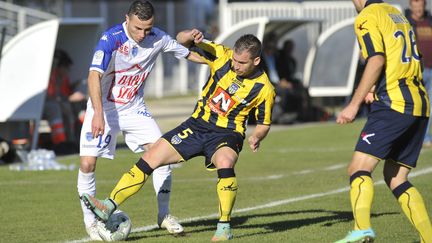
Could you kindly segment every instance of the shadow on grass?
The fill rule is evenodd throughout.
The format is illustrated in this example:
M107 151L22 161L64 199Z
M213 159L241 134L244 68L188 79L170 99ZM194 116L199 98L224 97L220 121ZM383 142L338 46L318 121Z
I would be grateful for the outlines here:
M353 220L352 211L333 211L317 209L317 210L284 211L262 214L249 214L232 218L231 224L236 229L256 229L258 232L247 234L236 234L235 238L243 238L255 235L261 235L270 234L276 232L281 232L289 230L317 224L323 224L326 228L338 223L349 222ZM211 232L211 234L215 231L218 220L216 219L206 219L197 221L181 223L186 228L193 228L182 235L176 237L188 237L190 234L204 232ZM164 230L162 233L156 233L157 229L150 231L151 235L138 236L136 235L128 238L129 241L139 240L145 238L150 238L165 237L170 234ZM384 212L382 213L372 213L370 218L382 217L380 216L399 214L399 212ZM249 220L258 219L264 219L267 218L273 222L265 223L248 223ZM288 219L293 215L298 215L300 214L313 214L311 215L305 215L300 219ZM282 218L278 221L275 221L276 218ZM318 216L314 214L325 214Z

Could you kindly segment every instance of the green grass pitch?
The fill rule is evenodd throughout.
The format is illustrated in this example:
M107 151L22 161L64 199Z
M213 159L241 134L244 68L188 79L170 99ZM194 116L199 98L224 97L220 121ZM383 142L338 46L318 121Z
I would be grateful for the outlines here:
M246 143L236 168L239 188L232 221L234 237L233 242L332 242L341 238L351 229L353 224L350 206L346 168L351 158L354 145L364 121L360 120L351 125L341 126L332 123L287 127L274 127L257 153L252 153ZM7 166L0 166L0 207L2 219L0 225L0 242L87 242L76 187L77 171L56 171L22 172L10 171ZM195 158L174 169L171 202L171 213L181 219L187 235L180 237L171 236L166 231L155 228L157 211L155 195L150 179L139 193L124 203L120 208L132 218L133 230L129 237L129 242L209 242L214 232L217 219L216 173L205 171L203 158ZM373 174L376 185L371 219L379 242L419 242L418 235L401 210L395 198L382 181L382 162ZM125 149L118 149L115 160L99 159L97 167L97 197L102 198L106 197L121 175L129 169L139 156ZM430 215L432 213L432 187L430 186L432 170L432 150L423 149L417 168L412 171L411 181L423 195ZM79 156L68 156L57 159L61 163L79 165Z

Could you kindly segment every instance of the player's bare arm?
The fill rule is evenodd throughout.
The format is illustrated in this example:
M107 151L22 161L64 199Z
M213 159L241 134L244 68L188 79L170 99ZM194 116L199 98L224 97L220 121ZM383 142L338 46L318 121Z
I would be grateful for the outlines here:
M177 37L176 37L178 42L184 46L188 48L192 45L192 43L198 44L202 42L204 38L204 36L202 32L196 29L191 29L193 30L186 30L178 33ZM205 64L205 62L199 55L194 52L190 52L190 53L187 57L188 60L196 63Z
M202 32L196 29L192 29L190 30L185 30L178 33L176 37L177 41L184 46L189 48L192 44L193 43L197 44L202 42L204 38L204 36Z
M96 71L90 70L88 78L88 88L89 96L93 105L94 113L92 120L92 134L94 138L104 133L105 123L104 119L102 102L101 91L101 78L102 74Z
M367 104L371 104L374 100L375 85L373 85L369 92L366 96L364 100L365 103Z
M196 53L191 51L187 57L188 60L193 62L201 64L205 64L205 61Z
M253 152L257 152L260 145L260 143L267 135L270 129L270 126L268 125L264 125L258 124L255 128L252 134L249 136L248 141L250 147Z
M369 58L368 62L365 69L358 87L355 92L351 101L348 106L344 108L338 116L336 122L339 124L344 124L353 122L361 104L363 103L366 97L375 84L379 77L385 65L385 57L381 55L377 55Z

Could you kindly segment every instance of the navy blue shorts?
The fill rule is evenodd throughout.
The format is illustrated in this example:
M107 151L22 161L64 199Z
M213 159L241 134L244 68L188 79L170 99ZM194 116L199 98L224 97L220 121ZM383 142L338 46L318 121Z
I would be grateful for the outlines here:
M171 144L174 148L180 154L184 161L185 161L197 156L205 156L205 166L211 170L216 168L211 162L211 159L213 155L219 148L227 146L234 150L238 155L242 149L244 137L240 133L227 129L217 127L214 125L206 122L201 119L189 118L177 127L166 133L162 137Z
M362 131L356 146L355 150L361 152L371 155L379 159L392 160L405 166L412 168L416 167L416 165L422 145L426 130L428 121L428 117L417 117L400 113L391 109L383 104L374 101L371 106L371 111L368 116L368 119Z

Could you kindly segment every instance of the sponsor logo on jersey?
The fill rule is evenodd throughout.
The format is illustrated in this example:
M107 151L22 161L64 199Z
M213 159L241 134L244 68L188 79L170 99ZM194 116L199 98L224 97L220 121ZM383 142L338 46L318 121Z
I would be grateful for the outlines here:
M237 79L238 78L234 78L233 77L232 82L236 84L240 87L244 87L246 86L242 83L243 82Z
M108 38L106 34L104 34L101 38L101 40L106 41L108 41Z
M98 146L94 145L89 145L83 144L82 143L81 148L95 148Z
M129 46L125 45L121 45L118 49L119 52L127 56L128 54L129 56Z
M171 144L172 144L176 145L181 143L182 141L182 140L178 135L174 135L171 139Z
M209 107L212 111L217 113L222 116L225 116L234 104L235 103L231 98L230 94L228 94L225 90L220 87L218 87L218 88L211 99L209 100L208 105Z
M136 75L123 75L115 82L113 82L109 92L109 96L106 98L110 101L123 104L129 103L133 99L134 99L139 89L142 85L148 75L147 71Z
M120 31L114 32L112 34L113 36L117 35L123 32L123 30L118 30Z
M104 54L105 53L101 50L99 50L95 52L93 56L92 65L101 65L103 60Z
M368 134L364 132L362 132L361 135L362 140L369 144L370 146L371 142L370 143L369 138L375 136L375 133Z
M139 115L142 115L146 117L151 117L151 113L145 109L143 110L141 110L137 111L138 116Z

